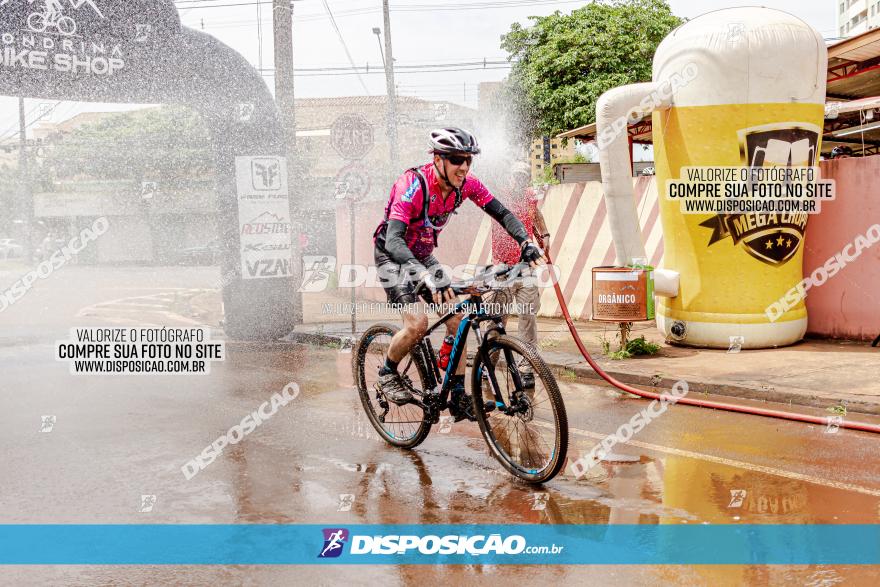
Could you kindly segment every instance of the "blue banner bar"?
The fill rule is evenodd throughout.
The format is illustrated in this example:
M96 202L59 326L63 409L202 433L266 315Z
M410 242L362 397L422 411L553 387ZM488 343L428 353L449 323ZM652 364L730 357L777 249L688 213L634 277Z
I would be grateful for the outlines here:
M841 564L880 565L880 525L410 525L155 525L0 525L0 564L78 564L93 565L186 564L261 565L290 564L525 564L558 565L587 564L763 564L788 565Z

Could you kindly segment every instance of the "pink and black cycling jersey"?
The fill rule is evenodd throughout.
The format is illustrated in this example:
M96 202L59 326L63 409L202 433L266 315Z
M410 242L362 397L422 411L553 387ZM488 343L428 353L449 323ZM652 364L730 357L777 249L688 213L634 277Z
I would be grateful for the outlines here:
M385 218L375 232L374 243L378 246L384 248L384 235L389 220L397 220L405 222L408 226L405 235L406 244L415 257L420 261L428 257L435 248L435 229L425 225L423 214L424 196L418 176L410 169L398 179L392 188L388 204L385 209ZM429 194L428 216L435 225L444 225L450 214L455 211L456 195L453 190L444 201L441 196L440 187L433 162L419 168L424 176ZM473 176L468 176L462 188L462 202L469 199L482 208L494 199L485 185Z

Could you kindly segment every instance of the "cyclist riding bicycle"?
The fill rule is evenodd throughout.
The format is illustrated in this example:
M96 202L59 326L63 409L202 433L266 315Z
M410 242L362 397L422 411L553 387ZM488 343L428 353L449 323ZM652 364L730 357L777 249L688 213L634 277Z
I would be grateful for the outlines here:
M451 280L432 253L437 246L440 233L465 200L470 200L500 224L520 247L520 259L534 265L543 257L543 252L529 240L526 229L516 216L502 205L476 177L468 176L474 156L480 153L480 148L473 134L456 127L435 129L430 135L430 151L433 155L432 162L405 172L393 185L383 220L374 233L374 256L378 274L390 303L400 309L404 327L392 338L379 377L379 387L389 400L401 406L414 399L398 372L398 365L424 336L428 327L428 318L424 309L416 305L418 288L420 297L427 303L441 304L454 301L456 296L450 288ZM461 361L455 374L451 377L452 391L450 411L457 421L464 419L475 420L470 396L465 393L465 361ZM461 320L461 316L455 316L446 323L448 335L455 335ZM494 404L487 401L485 410L492 411Z

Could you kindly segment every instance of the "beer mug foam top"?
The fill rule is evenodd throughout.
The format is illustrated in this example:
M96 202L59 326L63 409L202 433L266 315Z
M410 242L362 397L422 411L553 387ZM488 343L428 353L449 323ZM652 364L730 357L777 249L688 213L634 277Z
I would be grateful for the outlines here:
M824 118L827 52L822 36L799 18L773 9L751 7L718 10L693 19L672 32L659 46L653 62L653 82L629 87L646 86L662 96L652 104L656 177L664 239L664 268L678 274L678 291L676 296L661 298L657 310L657 325L670 340L692 346L727 348L732 336L742 337L742 348L762 348L791 344L803 338L808 320L803 301L771 320L765 310L802 280L803 241L808 215L799 213L713 214L682 214L681 200L669 197L668 180L682 180L683 167L728 167L817 166ZM609 214L619 214L625 221L636 212L628 206L609 204ZM619 262L630 262L620 256L621 243L615 234ZM608 155L609 168L614 168L613 152ZM629 247L628 254L634 255L640 249ZM603 179L609 201L609 182Z

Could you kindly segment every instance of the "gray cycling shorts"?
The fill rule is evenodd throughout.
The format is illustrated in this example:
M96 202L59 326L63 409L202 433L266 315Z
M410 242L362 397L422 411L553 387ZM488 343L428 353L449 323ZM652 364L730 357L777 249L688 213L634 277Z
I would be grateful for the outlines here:
M401 265L391 259L388 253L377 248L374 252L374 257L380 282L385 290L389 304L399 307L405 305L417 303L415 291L416 281L408 278ZM439 261L431 255L420 261L424 266L429 268L439 265ZM418 296L424 301L429 304L433 303L431 294L427 289L423 289Z

